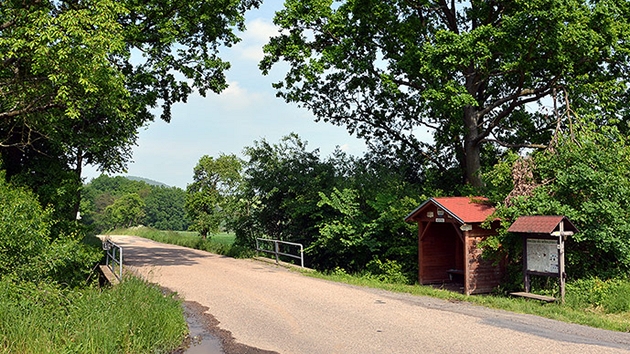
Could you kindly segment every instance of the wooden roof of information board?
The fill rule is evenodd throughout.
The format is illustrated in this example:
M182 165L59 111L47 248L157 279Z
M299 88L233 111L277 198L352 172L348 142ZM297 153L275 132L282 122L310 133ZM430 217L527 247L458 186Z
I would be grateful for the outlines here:
M436 198L432 198L426 201L408 215L405 219L407 221L413 221L414 216L421 212L424 207L431 203L444 210L449 215L463 224L466 223L476 223L485 221L495 210L493 206L489 204L488 199L484 197L438 197Z
M556 230L560 222L564 221L564 230L569 231L578 232L577 228L573 225L567 217L563 216L521 216L512 224L508 230L508 232L517 233L527 233L546 234L550 234Z

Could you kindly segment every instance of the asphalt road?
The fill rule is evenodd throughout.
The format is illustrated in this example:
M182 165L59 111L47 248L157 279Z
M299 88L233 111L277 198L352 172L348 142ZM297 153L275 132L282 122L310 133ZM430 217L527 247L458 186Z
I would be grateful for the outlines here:
M464 303L454 303L435 299L351 286L308 277L271 264L253 260L240 260L129 236L113 236L112 240L123 247L125 266L150 280L179 293L185 300L200 303L217 320L221 329L230 332L236 342L252 347L284 354L295 353L526 353L630 353L630 334L602 330L530 316L488 309Z

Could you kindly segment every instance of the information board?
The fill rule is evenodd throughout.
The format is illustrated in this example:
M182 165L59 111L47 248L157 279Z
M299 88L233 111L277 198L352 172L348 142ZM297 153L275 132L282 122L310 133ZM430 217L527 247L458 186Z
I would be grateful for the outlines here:
M527 270L536 272L557 274L559 270L558 249L558 244L556 240L538 239L533 239L529 238L527 241Z

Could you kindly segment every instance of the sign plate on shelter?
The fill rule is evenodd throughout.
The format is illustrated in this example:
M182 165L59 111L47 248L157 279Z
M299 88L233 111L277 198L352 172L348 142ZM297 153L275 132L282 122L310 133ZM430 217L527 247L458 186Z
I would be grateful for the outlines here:
M558 248L558 244L556 240L538 239L527 239L527 270L536 272L557 274L559 270Z

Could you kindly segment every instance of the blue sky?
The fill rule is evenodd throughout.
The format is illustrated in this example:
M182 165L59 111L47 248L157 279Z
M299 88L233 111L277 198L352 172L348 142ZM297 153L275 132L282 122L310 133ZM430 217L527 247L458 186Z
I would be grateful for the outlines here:
M196 94L189 98L188 103L174 106L171 124L157 120L139 132L138 146L133 148L133 161L129 163L127 174L151 179L182 188L192 181L192 170L202 155L217 156L221 153L241 155L243 148L252 145L255 140L265 139L273 144L293 131L307 141L309 150L319 148L322 157L327 156L338 146L350 154L361 155L367 150L363 141L349 135L345 128L322 122L316 123L311 113L294 105L290 105L275 96L271 83L279 81L284 73L279 66L268 77L261 74L257 66L262 56L262 46L277 32L272 22L273 14L282 7L282 1L267 1L259 8L246 13L247 31L241 34L242 42L224 51L222 57L231 62L232 67L226 75L231 86L220 95L210 93L204 98ZM99 175L95 168L86 166L83 175L88 181Z

